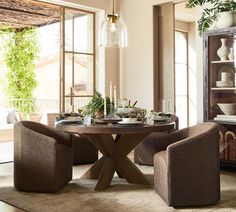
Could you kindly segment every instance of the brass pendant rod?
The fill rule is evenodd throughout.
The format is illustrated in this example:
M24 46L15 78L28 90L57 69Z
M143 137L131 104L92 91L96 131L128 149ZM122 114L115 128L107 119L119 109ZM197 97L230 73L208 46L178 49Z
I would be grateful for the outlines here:
M115 14L114 10L115 12L115 8L114 4L115 6L114 1L116 0L113 0L113 14L112 12L113 16Z

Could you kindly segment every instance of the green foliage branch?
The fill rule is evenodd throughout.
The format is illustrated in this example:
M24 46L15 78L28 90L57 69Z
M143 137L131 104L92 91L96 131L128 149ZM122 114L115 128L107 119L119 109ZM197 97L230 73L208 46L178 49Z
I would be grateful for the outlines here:
M103 114L104 112L104 99L100 93L96 91L93 97L89 103L84 107L83 114L86 115L90 114L93 116L91 117L96 117L97 113ZM110 101L109 97L105 97L106 99L106 104L107 112L109 115L110 111Z
M26 28L21 30L9 29L4 29L0 31L0 38L4 39L4 46L3 44L4 52L4 60L8 68L7 77L8 82L7 89L7 93L10 98L17 99L27 99L28 101L17 101L15 107L21 112L25 115L29 114L33 109L33 101L29 101L33 99L33 90L36 88L37 84L35 72L35 61L38 57L39 53L39 49L37 33L37 28Z

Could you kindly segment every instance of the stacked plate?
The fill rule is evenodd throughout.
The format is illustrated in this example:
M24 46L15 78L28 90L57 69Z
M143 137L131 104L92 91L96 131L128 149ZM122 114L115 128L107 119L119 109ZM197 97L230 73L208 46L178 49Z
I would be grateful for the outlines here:
M131 126L142 125L142 122L137 120L137 118L122 118L122 121L118 122L118 124Z

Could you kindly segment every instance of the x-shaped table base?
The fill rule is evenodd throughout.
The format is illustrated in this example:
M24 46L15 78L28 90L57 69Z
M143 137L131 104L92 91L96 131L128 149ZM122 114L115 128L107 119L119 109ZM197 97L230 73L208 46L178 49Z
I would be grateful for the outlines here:
M150 185L149 183L144 175L127 156L134 148L138 144L150 133L126 134L121 135L117 134L115 140L111 134L87 134L87 133L83 135L85 135L90 141L103 155L81 178L98 179L98 181L95 190L103 190L110 186L113 177L115 172L117 173L119 177L126 179L129 183Z

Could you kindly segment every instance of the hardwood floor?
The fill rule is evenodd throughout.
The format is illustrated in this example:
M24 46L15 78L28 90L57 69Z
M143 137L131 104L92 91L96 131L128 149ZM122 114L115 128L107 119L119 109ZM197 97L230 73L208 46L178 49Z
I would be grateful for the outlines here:
M0 201L0 211L3 212L25 212L25 211L10 205L5 203L5 202Z

